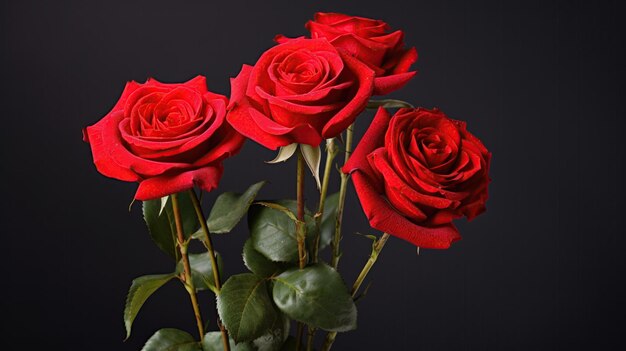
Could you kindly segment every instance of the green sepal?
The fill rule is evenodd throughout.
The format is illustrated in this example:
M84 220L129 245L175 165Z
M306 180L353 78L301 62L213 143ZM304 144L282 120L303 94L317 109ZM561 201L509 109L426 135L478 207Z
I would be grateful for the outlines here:
M293 143L288 145L280 147L278 152L276 156L273 160L269 161L264 161L269 164L273 164L286 161L294 155L298 147L298 143Z
M321 153L320 147L319 145L315 147L310 145L304 144L300 144L300 149L303 157L305 161L315 180L318 191L321 189L321 185L319 173L320 173Z

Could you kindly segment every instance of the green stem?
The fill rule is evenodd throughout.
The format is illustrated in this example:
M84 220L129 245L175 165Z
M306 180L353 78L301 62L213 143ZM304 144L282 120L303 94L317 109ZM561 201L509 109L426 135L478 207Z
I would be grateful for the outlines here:
M305 221L304 186L305 164L304 157L299 149L297 152L297 217L298 221L297 226L297 238L299 262L300 270L306 266L306 255L305 248L306 228Z
M341 172L341 179L338 203L335 231L333 239L331 244L332 248L331 266L336 269L338 268L339 261L341 254L340 248L342 220L343 216L348 180L348 175ZM353 133L354 123L349 126L346 132L345 151L345 155L344 164L348 162L352 149Z
M300 322L297 322L296 327L296 351L300 351L300 350L302 346L302 340L304 328L304 324Z
M314 337L317 329L309 326L308 331L306 347L306 351L313 351L313 347Z
M316 216L316 227L318 229L313 242L312 255L311 261L317 264L319 256L320 234L320 229L322 217L324 212L324 208L328 190L330 175L333 168L333 162L337 154L337 150L334 138L328 140L326 146L326 152L327 150L324 172L323 176L318 209ZM317 328L311 327L309 326L308 330L306 351L313 351L313 342Z
M368 260L357 278L354 283L351 291L351 295L354 299L365 278L368 274L373 266L376 262L380 253L381 252L390 236L389 234L385 233L378 239L377 239L373 246L372 251ZM326 337L321 351L329 351L331 348L337 335L337 332L329 332Z
M302 269L306 266L306 253L305 248L306 230L304 204L304 187L305 163L304 158L300 149L298 149L297 154L297 214L296 233L298 249L299 264L299 268ZM300 351L304 325L300 322L297 323L296 340L296 351Z
M357 293L363 282L365 278L368 274L373 266L376 262L380 253L381 252L390 236L389 234L385 233L377 240L373 246L372 252L368 260L357 278L354 283L351 291L351 295L354 299Z
M321 188L320 193L319 205L318 210L316 216L316 223L318 230L314 240L314 243L312 255L312 262L317 264L318 260L320 239L320 234L319 230L323 213L328 190L330 176L332 169L333 162L337 154L336 145L335 147L334 139L329 139L326 146L327 152L325 165Z
M199 221L204 235L202 239L203 242L208 251L213 273L213 276L216 294L219 295L221 288L221 281L215 252L210 235L205 215L204 215L200 201L196 193L192 188L189 192L198 220ZM229 338L228 333L221 321L218 314L217 321L222 337L223 346L225 351L229 351L230 349Z
M204 337L204 325L202 321L201 313L199 307L195 288L192 279L191 268L187 251L187 243L184 238L181 214L177 194L172 194L171 197L173 207L179 252L180 252L182 258L184 270L184 274L181 278L190 297L197 325L198 331L200 335L200 340L203 341Z

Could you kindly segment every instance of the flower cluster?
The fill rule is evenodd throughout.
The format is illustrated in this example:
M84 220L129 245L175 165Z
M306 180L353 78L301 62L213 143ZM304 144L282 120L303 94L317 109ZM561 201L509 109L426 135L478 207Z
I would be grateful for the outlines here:
M417 73L412 67L419 57L415 48L405 46L405 33L379 20L334 13L318 13L305 26L311 35L292 38L277 34L276 45L264 52L253 65L243 65L239 74L231 80L230 98L207 90L206 78L199 76L184 83L168 84L149 79L144 83L129 82L111 111L84 131L84 140L90 144L95 166L105 176L139 184L134 198L143 201L144 217L155 243L177 262L175 273L139 277L132 283L124 316L128 333L139 308L153 292L175 276L183 282L193 305L200 338L198 344L188 333L171 329L161 329L148 342L145 350L175 349L178 344L195 350L230 350L232 343L245 343L253 350L300 349L303 328L298 328L295 339L289 339L289 319L309 327L309 350L316 329L329 331L322 349L329 350L337 333L356 328L356 308L352 300L390 234L422 248L445 249L462 237L452 221L464 216L470 220L485 211L491 154L477 137L468 131L465 122L449 118L439 109L414 108L399 100L372 100L372 96L388 94L405 86ZM239 152L247 138L279 153L275 161L284 161L297 154L298 199L253 203L264 182L257 183L241 194L226 193L218 197L207 219L194 188L210 192L217 188L224 170L223 161ZM349 292L337 271L340 254L341 226L348 179L351 179L370 226L383 234L375 240L370 260ZM220 256L213 249L210 233L228 233L247 213L250 236L243 249L244 262L251 272L232 276L222 284ZM196 293L206 289L216 293L220 332L205 333ZM321 192L316 214L306 210L303 195L305 163L312 170ZM352 153L352 126L366 108L380 107L368 129ZM327 196L328 183L337 154L344 153L340 192ZM188 253L188 243L195 238L202 241L208 252L201 254ZM331 264L320 263L318 253L327 246L333 247ZM327 146L323 183L319 175L322 143Z

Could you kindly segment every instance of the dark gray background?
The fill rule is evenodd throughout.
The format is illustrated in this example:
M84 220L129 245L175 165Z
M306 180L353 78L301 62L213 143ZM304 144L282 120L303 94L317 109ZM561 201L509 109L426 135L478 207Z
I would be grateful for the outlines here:
M211 91L229 94L229 78L237 74L242 63L253 63L279 33L294 36L305 34L303 25L318 9L379 18L406 32L406 43L417 46L419 74L406 88L391 95L427 107L438 106L454 118L466 120L471 131L481 138L494 155L488 212L471 223L459 222L464 239L445 251L424 250L418 257L413 246L400 240L391 240L370 276L373 284L368 295L359 305L359 330L338 337L336 350L558 350L615 348L624 343L621 334L626 326L624 275L624 117L625 51L623 9L618 2L550 1L246 1L23 1L1 2L1 105L2 285L1 294L3 349L136 350L159 327L176 327L196 332L187 295L175 282L156 293L136 320L133 336L125 344L122 314L125 295L133 277L171 270L169 259L150 242L137 203L129 214L127 208L137 185L107 179L94 170L88 145L81 142L81 128L98 120L114 105L127 79L142 81L151 76L167 82L183 81L201 73L207 76ZM263 191L263 197L294 197L294 164L265 165L274 154L249 141L239 156L228 161L220 190L240 190L262 178L273 181ZM353 232L371 233L351 188L348 194L342 270L350 283L368 255L369 242ZM215 246L225 255L228 274L243 272L239 250L248 233L242 224L231 235L215 238ZM207 315L214 319L211 297L206 293L200 297ZM369 113L358 119L358 136L372 119ZM317 199L309 178L308 197L311 208Z

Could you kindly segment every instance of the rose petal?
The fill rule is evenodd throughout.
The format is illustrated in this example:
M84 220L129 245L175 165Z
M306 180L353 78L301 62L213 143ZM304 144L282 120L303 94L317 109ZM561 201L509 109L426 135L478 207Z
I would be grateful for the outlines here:
M322 131L323 138L328 139L336 136L345 130L353 123L356 118L365 108L373 90L374 72L361 62L345 54L340 52L340 54L345 63L347 68L354 73L354 77L357 81L357 85L358 89L350 101L327 122Z
M390 49L393 49L398 47L401 48L403 47L404 32L400 30L396 30L396 31L382 35L376 36L370 36L369 39L370 40L385 46Z
M167 195L184 191L192 188L196 185L206 191L210 191L217 187L223 172L223 166L220 164L214 166L210 166L171 175L165 175L154 177L141 181L135 195L135 199L143 201L157 199Z
M86 137L86 141L90 144L94 163L98 171L105 176L125 181L138 181L142 178L131 170L117 163L113 157L111 157L108 145L110 143L110 139L105 137L103 139L103 129L110 128L110 116L106 116L94 125L85 128L84 133Z
M426 213L425 213L409 199L404 194L395 189L390 183L384 182L385 190L385 194L388 200L393 207L404 216L416 223L424 222L428 217Z
M292 114L298 114L315 115L330 111L336 110L345 104L341 101L328 104L312 105L308 105L298 104L287 100L283 97L276 97L271 95L264 91L261 87L257 87L256 91L259 96L267 100L271 109L273 105L286 109ZM316 95L312 95L311 98L314 99Z
M374 81L374 86L373 95L386 95L405 86L418 72L409 72L380 77L376 77Z
M438 209L453 208L458 206L457 202L440 197L418 192L410 186L398 176L394 168L387 161L385 150L381 148L367 155L371 165L372 163L382 175L385 180L385 184L393 188L397 192L402 194L411 202Z
M270 67L276 55L284 55L286 53L303 49L314 52L319 51L325 51L336 52L337 50L325 39L304 39L300 40L292 40L285 43L274 46L261 55L257 62L252 69L248 77L249 77L245 94L249 97L254 99L256 93L255 91L256 87L264 87L267 82L271 81L267 68ZM273 93L273 91L268 92Z
M369 66L374 70L380 67L383 62L383 60L389 49L388 45L360 37L352 33L346 33L331 39L329 39L333 45L346 51L351 55Z
M304 39L306 37L302 36L294 38L291 38L281 34L277 34L274 38L274 41L277 43L281 44L286 42L292 40Z
M242 147L245 141L245 137L233 129L231 125L226 124L216 133L221 137L217 140L212 140L211 147L206 153L205 155L194 162L193 166L203 166L214 162L218 162L225 158L230 157L238 153ZM217 142L219 144L213 145L213 141Z
M374 188L365 174L358 170L353 173L351 177L361 203L363 209L372 227L405 240L421 248L440 249L447 249L454 242L461 239L457 229L452 223L445 225L430 228L417 225L407 219L400 214L378 193L373 190Z
M182 85L199 92L203 94L208 92L207 87L206 81L206 77L199 75L195 77L184 83L163 83L152 78L149 78L144 85L147 86L152 86L169 88L173 88L178 87Z
M123 127L125 120L120 123L121 134L125 141L128 142L134 154L150 159L162 161L167 161L167 157L172 157L178 161L187 160L193 162L211 150L215 143L209 141L219 129L223 127L225 116L225 103L223 99L218 98L205 103L215 105L215 107L207 111L208 114L200 126L189 133L181 135L181 139L169 141L151 141L131 136L127 134ZM220 138L225 137L218 133Z
M111 110L111 112L116 111L120 109L123 109L129 96L142 85L134 81L129 81L126 85L119 99L115 105Z
M385 134L391 118L391 116L385 108L379 107L370 125L351 155L348 161L342 168L342 173L350 174L357 170L361 170L367 174L372 174L374 173L367 159L367 155L384 145Z
M228 122L240 133L269 149L276 150L278 147L292 144L291 139L284 135L270 134L261 129L252 117L250 111L254 110L245 98L230 109L226 117Z
M296 142L314 146L318 146L321 142L322 138L317 131L316 128L308 124L301 123L293 127L285 127L273 121L268 117L256 110L251 108L249 112L250 115L259 128L270 135L283 135L291 141L289 144Z
M230 79L231 90L230 101L227 107L228 111L229 110L246 98L245 95L250 77L253 67L248 65L243 64L239 74L234 78Z

